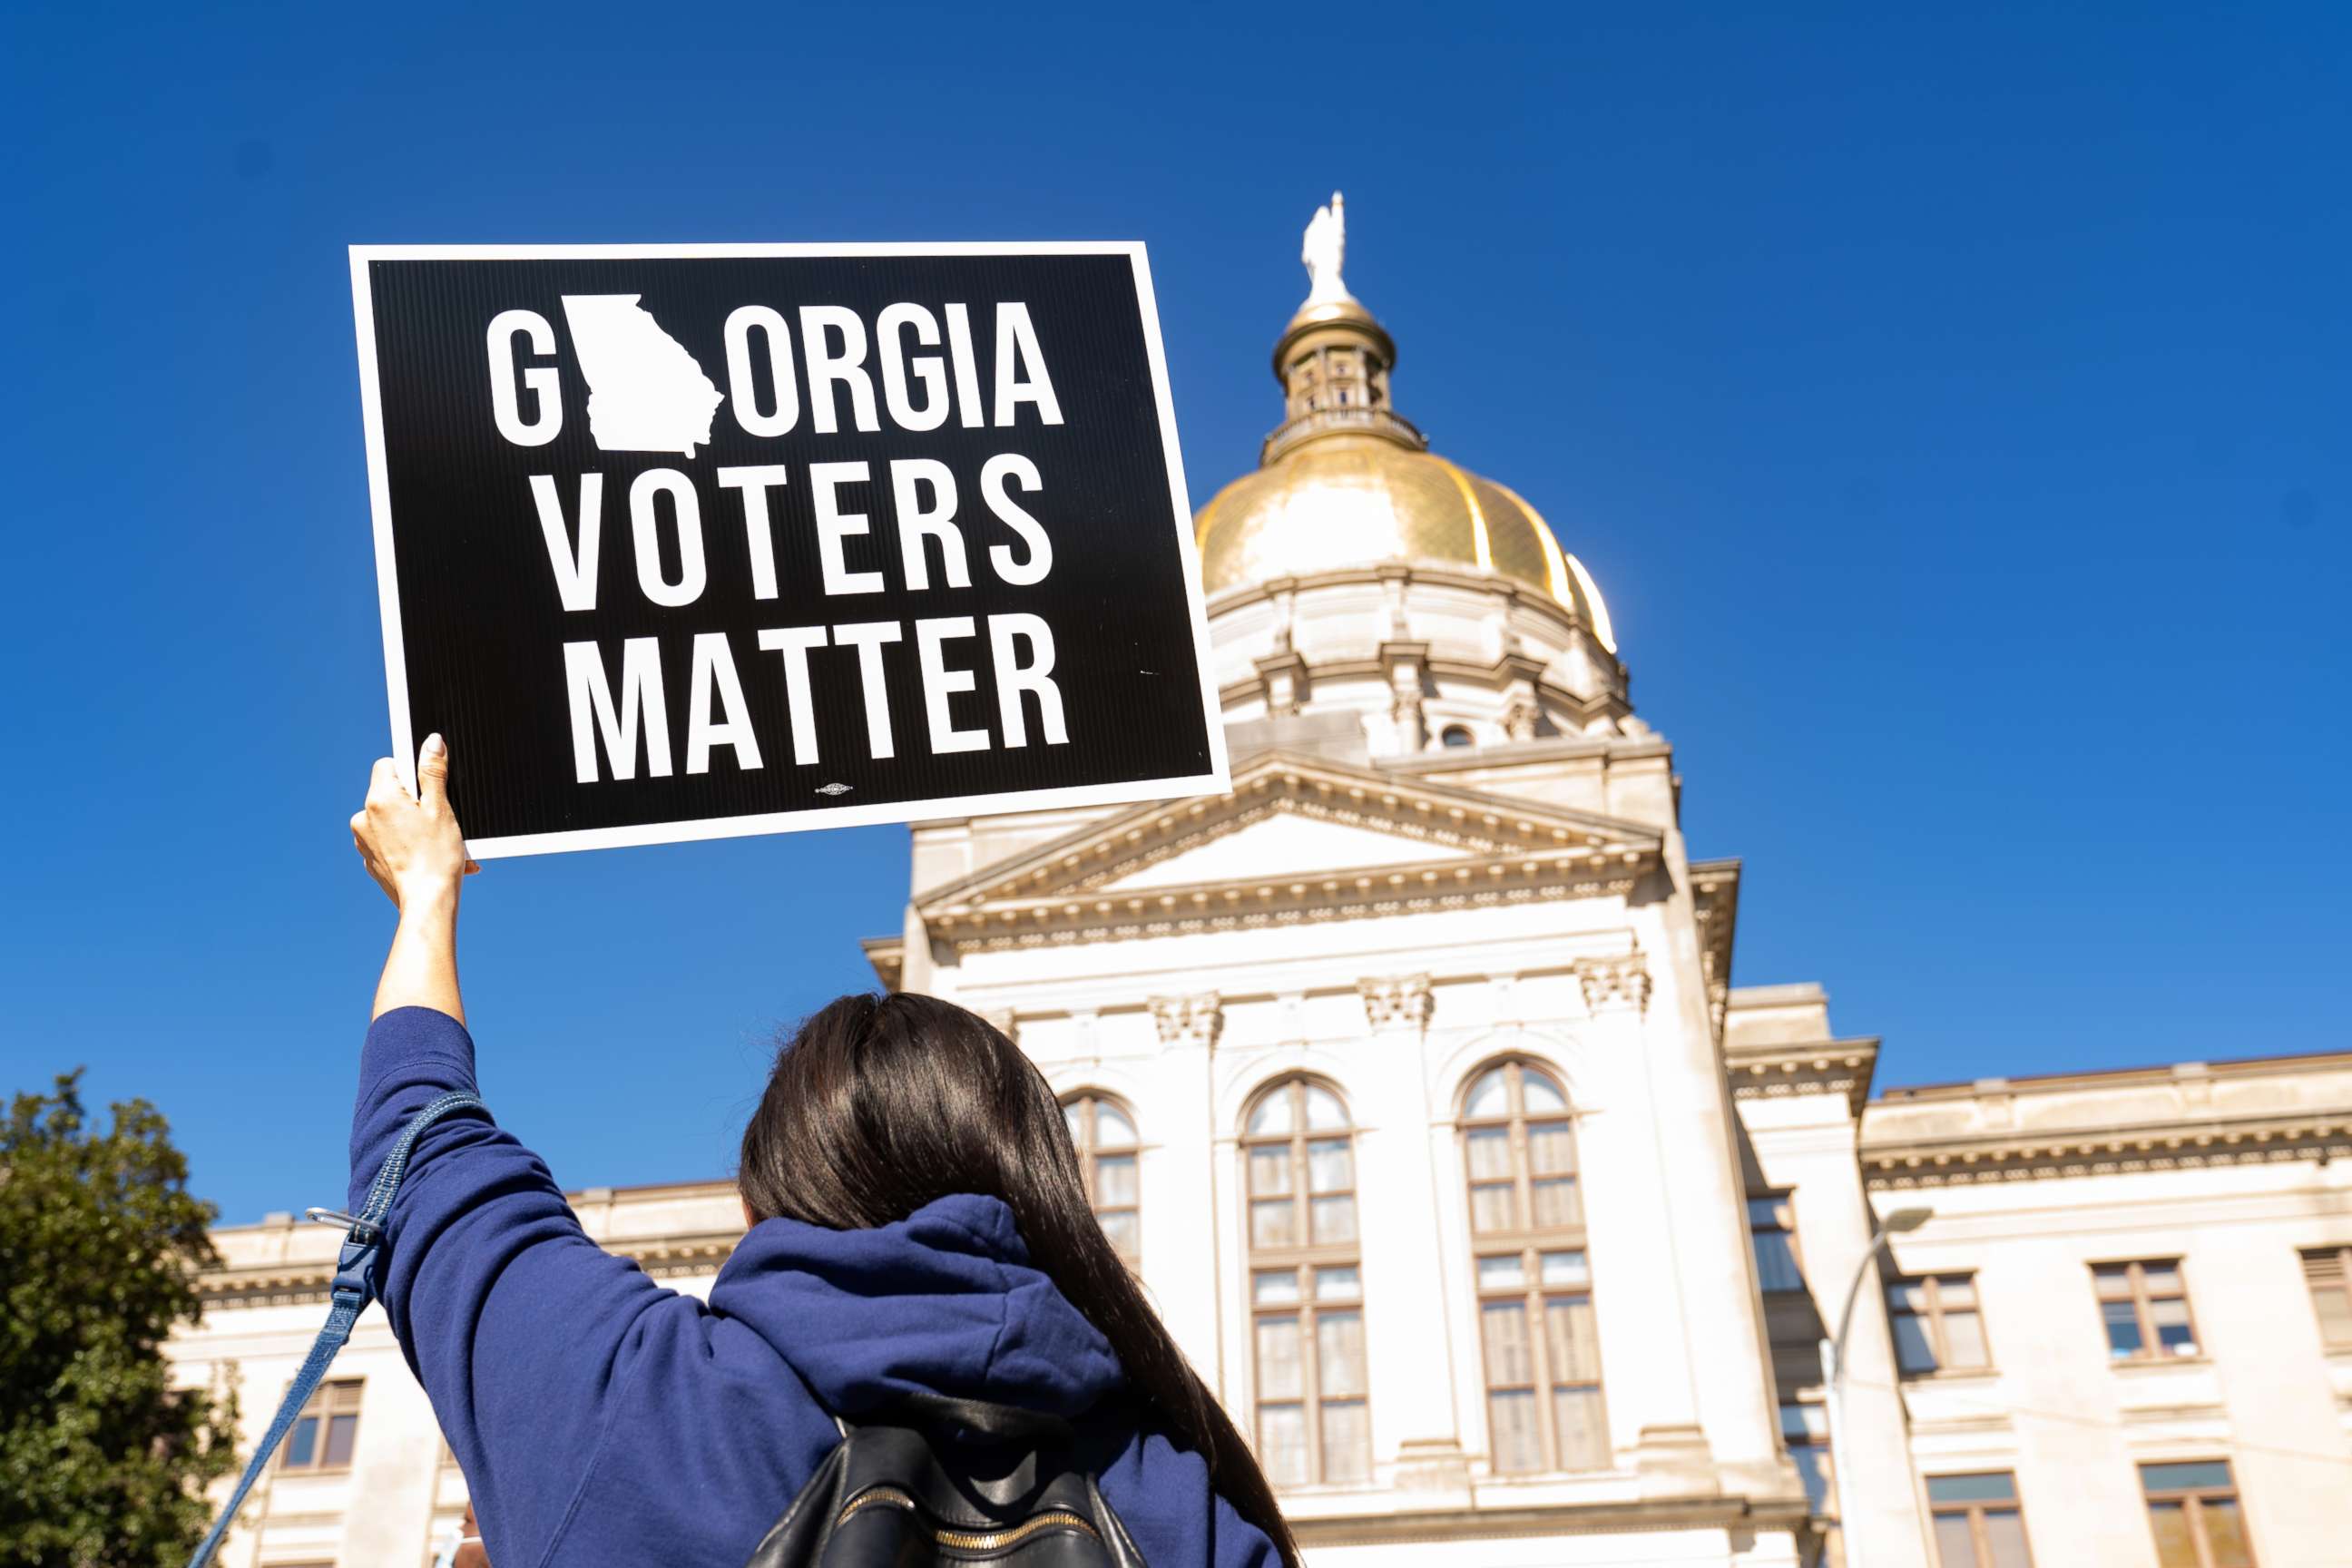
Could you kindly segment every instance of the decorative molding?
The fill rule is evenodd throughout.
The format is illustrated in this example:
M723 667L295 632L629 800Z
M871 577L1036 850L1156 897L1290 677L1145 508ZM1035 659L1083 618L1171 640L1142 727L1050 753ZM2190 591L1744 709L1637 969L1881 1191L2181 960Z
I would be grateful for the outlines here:
M1867 1098L1880 1041L1874 1037L1853 1040L1734 1047L1726 1052L1726 1071L1735 1101L1811 1095L1840 1095L1846 1100L1849 1115L1859 1119Z
M1505 706L1501 718L1502 724L1509 739L1516 742L1536 740L1542 715L1540 704L1531 690L1524 688L1514 691Z
M1644 1016L1654 986L1643 955L1638 951L1612 957L1577 959L1571 967L1580 983L1588 1012L1597 1016L1607 1011L1631 1010Z
M1162 1047L1194 1046L1213 1050L1222 1031L1222 999L1216 992L1210 992L1185 996L1160 996L1151 998L1149 1004Z
M2352 1115L2339 1113L2248 1120L2234 1126L2167 1124L2126 1130L2092 1130L2052 1136L1937 1140L1863 1148L1860 1163L1868 1190L1904 1190L2088 1175L2105 1175L2352 1158Z
M1365 1008L1368 1025L1373 1032L1403 1028L1424 1031L1429 1026L1433 1010L1432 978L1427 973L1401 977L1360 979L1357 985Z
M1717 1041L1723 1041L1727 1014L1732 951L1736 929L1741 863L1737 858L1692 863L1689 868L1693 881L1694 910L1698 929L1702 973L1707 996L1711 1026Z

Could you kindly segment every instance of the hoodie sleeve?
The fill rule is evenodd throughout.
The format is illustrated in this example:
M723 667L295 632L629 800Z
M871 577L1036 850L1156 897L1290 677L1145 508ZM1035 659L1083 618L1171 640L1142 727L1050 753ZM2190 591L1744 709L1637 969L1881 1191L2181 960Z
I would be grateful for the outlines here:
M493 1562L536 1563L562 1530L645 1338L692 1330L701 1304L653 1284L634 1263L607 1254L586 1236L541 1161L479 1110L459 1111L437 1122L421 1137L388 1216L382 1305L467 1481ZM351 1208L358 1213L377 1170L412 1116L445 1091L476 1089L473 1043L464 1026L438 1011L411 1006L386 1013L371 1026L363 1051L352 1137Z

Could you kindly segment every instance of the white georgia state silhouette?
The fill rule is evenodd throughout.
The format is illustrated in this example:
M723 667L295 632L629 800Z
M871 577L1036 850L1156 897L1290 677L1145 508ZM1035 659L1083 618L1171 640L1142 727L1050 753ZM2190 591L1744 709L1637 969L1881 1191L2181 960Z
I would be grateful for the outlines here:
M666 331L639 303L640 294L562 295L562 301L575 350L591 391L587 405L591 433L600 449L607 451L676 452L691 458L698 445L709 443L713 416L724 396L689 353Z

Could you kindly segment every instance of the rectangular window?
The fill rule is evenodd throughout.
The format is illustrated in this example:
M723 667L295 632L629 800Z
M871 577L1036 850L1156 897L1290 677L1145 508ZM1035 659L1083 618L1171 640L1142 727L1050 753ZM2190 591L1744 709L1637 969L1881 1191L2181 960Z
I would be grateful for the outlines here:
M1811 1511L1816 1517L1827 1517L1832 1510L1832 1485L1825 1406L1818 1403L1788 1400L1779 1406L1783 1440L1803 1482Z
M1989 1352L1972 1274L1958 1273L1897 1280L1887 1286L1889 1314L1900 1370L1908 1376L1945 1372L1981 1371L1990 1368Z
M363 1380L354 1379L324 1383L311 1395L288 1434L280 1453L279 1468L289 1471L319 1471L348 1468L353 1460Z
M1804 1290L1805 1286L1797 1255L1790 1194L1783 1193L1748 1199L1748 1212L1760 1286L1767 1292Z
M2254 1568L2255 1561L2228 1461L2144 1463L2139 1468L2160 1568Z
M1927 1478L1926 1484L1939 1568L2030 1568L2031 1561L2012 1474L1998 1472Z
M2094 1265L2094 1284L2113 1361L2192 1357L2200 1353L2189 1309L2180 1261L2177 1259Z
M2352 1349L2352 1247L2307 1250L2302 1256L2306 1282L2311 1294L2324 1343L2330 1349Z

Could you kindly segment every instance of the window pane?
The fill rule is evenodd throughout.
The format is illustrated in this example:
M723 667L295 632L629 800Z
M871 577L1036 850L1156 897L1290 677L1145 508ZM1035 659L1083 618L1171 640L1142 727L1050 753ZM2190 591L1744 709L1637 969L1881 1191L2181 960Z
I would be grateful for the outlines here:
M1370 1430L1367 1406L1360 1400L1324 1404L1320 1407L1326 1483L1341 1485L1364 1483L1371 1479Z
M1357 1240L1357 1228L1355 1201L1352 1196L1312 1198L1310 1218L1312 1240L1319 1246Z
M1589 1283L1591 1278L1586 1254L1580 1250L1546 1252L1540 1255L1540 1280L1547 1285L1580 1285Z
M2110 1348L2111 1358L2126 1358L2140 1353L2143 1344L2135 1306L2128 1300L2102 1302L2102 1312Z
M2196 1489L2229 1489L2232 1485L2230 1468L2226 1461L2193 1461L2142 1464L2140 1469L2144 1490L2150 1493Z
M1132 1145L1138 1142L1136 1131L1132 1123L1119 1109L1107 1102L1097 1102L1096 1107L1097 1121L1097 1145L1110 1146Z
M1899 1281L1887 1287L1887 1298L1890 1310L1924 1315L1929 1310L1927 1287L1924 1281Z
M1566 1110L1566 1098L1559 1085L1548 1075L1534 1068L1522 1068L1522 1096L1526 1110L1532 1115Z
M1525 1268L1521 1255L1513 1253L1500 1256L1483 1257L1477 1259L1478 1286L1481 1290L1524 1288L1527 1282Z
M2333 1347L2352 1342L2352 1298L2339 1283L2314 1287L2314 1300L2324 1342Z
M1528 1130L1530 1168L1534 1174L1570 1174L1576 1171L1574 1135L1570 1122L1532 1124Z
M1101 1226L1115 1250L1124 1258L1132 1262L1139 1257L1139 1224L1137 1215L1131 1212L1104 1214L1099 1216Z
M1259 1458L1270 1482L1276 1485L1299 1485L1308 1481L1308 1457L1304 1410L1297 1405L1261 1405L1259 1411Z
M2202 1506L2202 1525L2216 1568L2252 1568L2253 1560L2239 1503L2233 1499L2208 1500Z
M2153 1502L2149 1507L2151 1525L2160 1568L2200 1568L2198 1554L2189 1536L2186 1506L2177 1502Z
M1326 1398L1361 1395L1367 1392L1362 1316L1358 1310L1319 1312L1317 1321L1318 1388Z
M1789 1229L1788 1203L1784 1197L1751 1197L1745 1202L1751 1229Z
M1979 1314L1972 1310L1945 1313L1944 1325L1948 1368L1958 1370L1978 1370L1990 1366L1989 1354Z
M1514 1229L1517 1226L1517 1195L1515 1187L1507 1183L1473 1188L1472 1194L1473 1227L1475 1232L1486 1233Z
M1972 1276L1946 1276L1937 1278L1937 1288L1942 1307L1948 1310L1957 1308L1971 1308L1977 1305Z
M1345 1107L1331 1091L1308 1084L1304 1090L1307 1127L1315 1130L1334 1130L1347 1128L1349 1124Z
M346 1466L352 1462L359 1417L355 1415L338 1415L330 1418L323 1461L328 1466Z
M1540 1469L1543 1462L1540 1434L1537 1426L1538 1405L1533 1392L1518 1391L1491 1394L1488 1400L1494 1468L1499 1472L1522 1472Z
M1580 1470L1607 1468L1611 1458L1602 1398L1598 1388L1562 1388L1554 1390L1553 1404L1563 1468Z
M1252 1245L1259 1247L1285 1247L1297 1244L1295 1204L1290 1199L1254 1202L1251 1205L1251 1226Z
M1359 1268L1352 1267L1320 1268L1315 1270L1314 1294L1317 1300L1360 1300L1362 1293Z
M1248 1163L1250 1191L1255 1195L1269 1196L1286 1194L1291 1191L1291 1163L1289 1147L1282 1146L1255 1149L1250 1150Z
M2113 1265L2094 1268L2095 1292L2102 1300L2128 1300L2132 1295L2126 1265Z
M1466 1137L1466 1148L1469 1173L1473 1180L1508 1180L1513 1174L1508 1130L1505 1127L1473 1131Z
M1601 1376L1596 1328L1590 1298L1554 1298L1546 1302L1546 1319L1551 1376L1555 1382L1596 1382Z
M1287 1315L1258 1319L1256 1325L1258 1391L1260 1398L1295 1398L1303 1395L1302 1347L1298 1318Z
M1097 1201L1107 1207L1132 1207L1138 1203L1137 1157L1132 1154L1099 1157L1096 1163Z
M1298 1302L1300 1296L1297 1269L1286 1269L1255 1271L1252 1279L1252 1297L1254 1304L1263 1306L1287 1305Z
M2181 1289L2179 1265L2172 1262L2143 1264L2143 1277L2147 1289L2152 1295L2179 1294Z
M315 1463L319 1422L318 1416L305 1415L297 1420L287 1440L283 1463L286 1468L307 1468Z
M1937 1366L1927 1321L1923 1319L1908 1313L1898 1313L1890 1318L1899 1369L1905 1373L1920 1373L1934 1372Z
M1354 1185L1351 1144L1347 1139L1314 1141L1307 1145L1309 1192L1327 1193L1349 1189Z
M1540 1228L1576 1226L1583 1223L1578 1181L1571 1177L1558 1177L1536 1181L1531 1184L1535 1225Z
M1811 1511L1817 1515L1826 1513L1829 1500L1829 1471L1825 1449L1811 1444L1791 1446L1790 1454L1803 1483Z
M1083 1143L1085 1135L1083 1122L1084 1108L1080 1102L1065 1103L1062 1108L1067 1131L1074 1143Z
M2013 1477L2010 1472L1998 1472L1935 1477L1927 1479L1926 1488L1930 1503L1947 1504L1979 1501L2011 1501L2016 1496Z
M1983 1517L1984 1532L1990 1552L1989 1568L2032 1568L2021 1512L2011 1508L1987 1510Z
M1753 1238L1761 1289L1768 1291L1802 1290L1805 1284L1790 1238L1784 1232L1754 1232Z
M1501 1118L1508 1113L1507 1089L1504 1069L1498 1068L1482 1075L1473 1084L1465 1099L1465 1116L1469 1119Z
M2189 1319L2188 1303L2181 1299L2155 1300L2150 1303L2150 1315L2157 1330L2159 1343L2169 1353L2177 1355L2195 1355L2198 1350Z
M1290 1133L1295 1124L1291 1091L1287 1086L1267 1094L1252 1113L1246 1130L1249 1135Z
M1933 1529L1939 1568L1979 1568L1975 1552L1970 1521L1965 1513L1958 1514L1939 1514L1934 1517Z
M1528 1309L1516 1301L1491 1301L1477 1314L1486 1326L1487 1387L1501 1387L1536 1381L1536 1362L1533 1351L1528 1342Z

